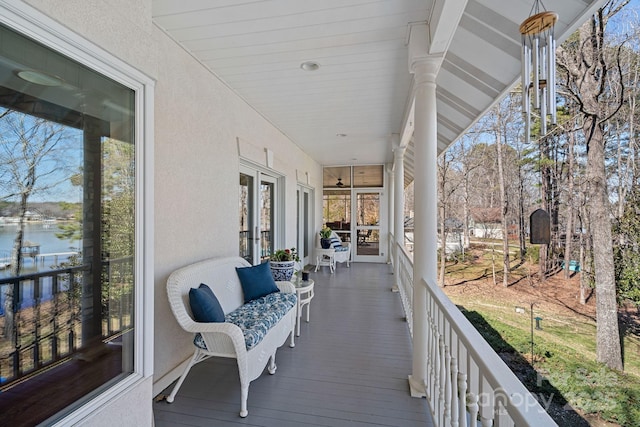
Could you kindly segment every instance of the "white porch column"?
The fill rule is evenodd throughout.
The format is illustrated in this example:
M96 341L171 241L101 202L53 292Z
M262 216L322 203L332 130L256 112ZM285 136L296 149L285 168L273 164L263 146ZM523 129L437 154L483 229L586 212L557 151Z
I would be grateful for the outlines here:
M404 161L405 147L400 147L394 144L394 231L394 244L400 247L404 247ZM400 251L398 248L395 253L394 264L394 268L395 282L396 286L400 286L400 272L399 268L400 264Z
M395 230L393 226L395 223L395 212L394 208L395 192L394 178L393 163L385 164L385 177L387 180L386 185L388 197L387 210L388 216L387 227L388 225L389 235L393 232L395 236ZM387 263L392 263L395 261L392 259L393 251L393 247L395 244L395 240L387 239Z
M411 393L414 397L426 397L425 384L427 349L426 289L422 284L422 279L433 285L437 279L437 121L436 94L436 77L442 61L442 55L435 56L426 54L427 30L425 25L412 27L409 49L410 70L414 75L415 89L414 136L415 153L414 194L415 213L414 218L414 244L413 331L413 356L412 373L409 378Z

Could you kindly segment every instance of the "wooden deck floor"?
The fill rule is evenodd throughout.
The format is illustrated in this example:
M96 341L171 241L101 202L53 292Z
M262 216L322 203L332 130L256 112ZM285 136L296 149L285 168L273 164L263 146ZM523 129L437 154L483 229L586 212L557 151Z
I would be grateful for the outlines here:
M433 426L426 399L410 398L407 376L411 373L411 341L398 294L390 292L393 277L388 265L359 263L347 268L341 263L333 276L326 267L310 276L315 282L315 296L312 302L310 323L302 322L301 337L296 337L296 347L292 349L286 344L278 350L276 360L278 371L272 376L266 372L249 386L248 418L239 418L239 379L235 360L215 358L200 363L193 368L172 404L161 401L153 404L156 427L202 426L230 426L241 425L282 427L293 426ZM162 393L169 394L172 386Z

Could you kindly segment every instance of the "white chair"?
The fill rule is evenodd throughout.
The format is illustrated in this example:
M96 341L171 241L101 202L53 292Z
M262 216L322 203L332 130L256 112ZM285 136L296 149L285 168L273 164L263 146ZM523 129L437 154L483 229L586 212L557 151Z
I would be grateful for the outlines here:
M336 263L346 263L348 268L350 267L351 255L351 248L350 243L344 243L335 231L332 231L330 238L331 242L331 249L321 249L319 234L316 240L316 257L317 255L316 272L319 265L329 265L333 273L337 265Z
M338 263L346 263L348 268L350 267L351 255L351 248L350 243L343 242L339 236L335 231L332 231L331 239L332 243L332 247L335 249L334 262L334 270Z

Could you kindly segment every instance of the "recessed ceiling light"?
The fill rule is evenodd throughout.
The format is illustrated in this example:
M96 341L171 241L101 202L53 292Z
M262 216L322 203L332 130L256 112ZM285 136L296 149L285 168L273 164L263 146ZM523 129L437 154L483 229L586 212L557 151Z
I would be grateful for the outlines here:
M341 133L337 133L336 136L339 137L346 137L347 135L348 134Z
M314 61L305 61L307 62L303 62L300 66L301 69L307 71L314 71L319 69L321 65Z
M61 78L54 75L49 74L45 72L34 70L22 70L17 72L16 71L16 75L23 80L35 84L43 86L51 86L49 87L61 86L64 82Z

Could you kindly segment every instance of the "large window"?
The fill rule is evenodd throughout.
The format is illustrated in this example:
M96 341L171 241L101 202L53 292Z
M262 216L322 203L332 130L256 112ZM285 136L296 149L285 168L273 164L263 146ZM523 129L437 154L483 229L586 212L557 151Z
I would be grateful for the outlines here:
M132 373L134 364L134 319L135 191L134 91L5 27L0 26L0 413L4 425L30 425L53 422L100 393L108 386Z

